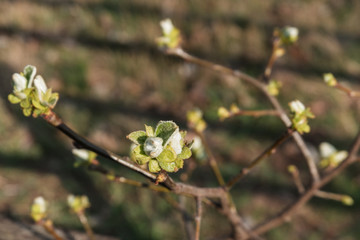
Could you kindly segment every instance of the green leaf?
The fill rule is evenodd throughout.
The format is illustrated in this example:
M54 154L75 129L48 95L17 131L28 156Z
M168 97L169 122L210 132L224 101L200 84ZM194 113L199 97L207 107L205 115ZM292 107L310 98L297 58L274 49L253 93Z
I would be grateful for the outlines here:
M44 101L48 102L51 97L52 93L52 89L50 88L49 87L44 95Z
M186 159L190 158L192 154L191 150L187 147L183 147L182 152L176 157L179 159Z
M157 158L158 161L161 162L174 162L177 156L174 150L168 145L161 153Z
M32 108L31 107L29 108L23 108L23 113L26 117L30 116L32 112Z
M41 110L46 110L47 108L47 107L42 105L37 99L35 100L34 98L32 101L33 106L38 109Z
M163 144L165 147L168 143L169 138L173 135L178 128L178 127L174 122L170 121L160 121L157 126L155 132L156 137L159 137L163 139Z
M34 109L33 113L33 117L36 118L45 112L43 111L38 109Z
M144 144L145 140L147 139L147 135L145 131L135 131L131 133L126 137L129 139L133 142L137 144Z
M9 102L13 104L16 104L21 102L21 99L12 94L9 94L8 97Z
M29 99L27 98L25 99L24 99L20 102L20 106L23 108L27 108L31 107L31 104Z
M36 68L34 66L28 65L26 66L25 66L24 70L23 74L24 72L24 76L28 81L32 79L30 78L33 78L36 72Z
M147 136L151 137L154 136L154 131L153 127L149 126L145 124L145 127Z
M184 160L182 159L177 159L175 163L176 163L176 167L180 169L183 168L184 162Z
M169 172L174 172L178 170L178 169L175 162L159 162L160 167L166 171Z
M159 165L158 161L151 159L153 160L150 160L148 165L149 171L155 173L155 172L159 172L161 169Z
M147 156L143 150L143 146L141 145L139 145L133 149L132 152L131 157L137 164L141 165L145 164L151 160L151 157Z
M59 98L59 94L57 93L52 93L50 98L48 102L51 108L54 108Z

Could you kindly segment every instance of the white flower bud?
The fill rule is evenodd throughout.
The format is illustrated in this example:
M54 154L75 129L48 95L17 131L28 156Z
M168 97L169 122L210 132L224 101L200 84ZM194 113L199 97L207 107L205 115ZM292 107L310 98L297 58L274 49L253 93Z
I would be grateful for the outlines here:
M151 157L154 158L160 155L163 150L163 145L162 147L163 140L162 138L156 137L150 137L148 138L147 138L144 144L144 150L145 154L146 154Z
M88 150L84 149L73 149L72 152L75 156L81 159L86 161L89 160L89 155L90 155Z
M15 73L15 75L14 73L12 77L13 79L14 85L14 89L16 92L20 92L26 89L26 87L27 81L25 77L17 73Z
M172 31L174 28L172 21L169 19L164 19L166 20L162 20L160 23L162 30L164 34L165 35L169 35Z
M40 213L45 213L46 211L46 202L44 198L40 196L34 199L34 205L37 205Z
M306 108L305 107L299 100L296 100L291 102L290 101L289 106L292 112L299 114L305 111Z
M170 141L170 145L173 149L177 155L181 153L182 151L181 141L182 137L178 129L177 129L175 133L172 136Z
M46 92L47 91L47 87L43 78L40 75L36 76L36 77L34 81L34 85L39 98L40 102L43 102L43 96Z

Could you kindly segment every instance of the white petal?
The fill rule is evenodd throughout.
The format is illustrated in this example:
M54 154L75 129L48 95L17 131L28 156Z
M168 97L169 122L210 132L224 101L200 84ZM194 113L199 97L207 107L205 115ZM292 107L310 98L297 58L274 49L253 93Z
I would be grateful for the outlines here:
M288 34L290 38L297 38L299 33L299 30L295 27L286 27L285 30L287 34Z
M75 196L71 194L72 195L68 195L67 200L68 205L71 206L72 206L75 200Z
M31 74L29 79L28 86L26 87L31 88L32 86L32 84L37 71L36 67L31 65L28 65L24 67L24 73L28 71L31 71Z
M320 154L322 158L327 158L329 157L337 151L336 148L329 143L326 142L322 142L324 143L321 143L319 147L320 151Z
M338 151L334 157L334 161L337 163L340 163L347 158L348 154L347 151L339 151L339 153Z
M47 87L43 78L40 75L36 76L36 77L34 81L34 84L37 91L44 93L46 93L47 89Z
M144 145L144 152L149 156L153 158L157 157L158 156L162 153L163 149L162 142L163 144L163 139L158 137L148 137L145 142Z
M12 77L13 79L15 91L20 91L18 92L25 90L26 88L26 83L27 81L25 77L17 73L14 73Z
M164 35L167 35L171 33L171 32L174 28L174 27L171 20L169 19L164 19L166 20L162 20L160 23L161 27L163 31Z
M177 129L175 133L173 134L171 138L172 138L170 142L170 145L173 149L177 155L181 153L182 149L181 142L180 144L182 137L178 129Z
M298 100L296 100L289 103L289 104L291 111L295 112L296 113L301 113L305 110L305 106Z
M46 212L46 202L44 198L40 196L34 199L34 204L38 205L40 209L41 212Z
M72 152L73 154L81 159L85 160L85 161L89 160L89 151L84 149L73 149Z

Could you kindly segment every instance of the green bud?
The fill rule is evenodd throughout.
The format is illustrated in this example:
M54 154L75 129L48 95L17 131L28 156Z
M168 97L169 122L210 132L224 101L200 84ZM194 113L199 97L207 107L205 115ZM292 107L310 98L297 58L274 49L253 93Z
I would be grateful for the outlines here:
M337 84L337 80L336 79L332 73L325 73L323 76L324 82L329 86L335 86Z
M221 121L222 121L229 117L230 116L230 112L224 107L220 107L218 110L218 116L220 120Z
M342 203L345 205L350 206L354 204L354 201L352 197L346 195L342 197Z
M90 206L90 203L88 197L84 195L81 196L69 195L67 199L68 206L72 209L71 210L75 212L75 213L82 212L87 208L91 207Z
M35 222L37 222L45 218L47 214L47 203L44 198L40 196L40 197L35 198L31 207L31 216Z

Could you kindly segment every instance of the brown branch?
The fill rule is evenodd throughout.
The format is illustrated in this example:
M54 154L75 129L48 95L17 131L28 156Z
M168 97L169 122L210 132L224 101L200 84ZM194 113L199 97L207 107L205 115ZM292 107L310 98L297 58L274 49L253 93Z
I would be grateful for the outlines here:
M63 240L63 238L58 235L55 230L53 226L53 224L51 220L48 220L44 219L37 222L42 226L43 226L44 229L56 239L54 240Z
M200 238L200 228L201 224L202 210L202 202L201 198L196 198L196 211L195 222L196 226L195 231L195 240L199 240Z
M243 80L259 89L269 100L275 109L279 114L280 119L282 120L286 127L290 127L292 125L291 121L277 99L274 96L270 95L267 89L267 86L256 79L238 70L235 70L207 61L201 59L193 56L187 53L181 48L177 48L173 49L167 49L166 53L177 56L187 61L207 68L220 73L234 76ZM320 180L320 176L316 167L315 161L304 141L299 133L294 133L293 135L294 139L304 156L306 160L310 172L313 179L314 183L318 182Z
M334 87L344 92L350 97L356 98L360 98L360 91L354 91L347 87L337 82L335 86Z
M80 212L76 212L76 214L78 217L85 230L87 235L89 239L90 240L95 240L94 234L92 228L91 228L87 218L83 211L78 211Z
M221 187L225 185L224 177L223 179L223 177L218 166L216 159L203 133L204 132L198 132L197 130L197 133L201 140L203 144L207 155L209 159L209 163L216 178Z
M306 191L301 197L281 211L280 213L270 218L259 224L252 229L254 233L258 234L262 234L280 225L285 221L290 220L290 216L295 213L298 209L309 201L315 194L318 190L329 182L335 177L339 174L351 164L355 162L358 158L357 153L360 147L360 131L355 139L348 156L338 167L334 169L323 177L319 182L314 184L308 189Z
M243 110L239 109L239 110L235 112L229 111L228 115L224 118L220 119L222 121L229 118L237 116L250 116L254 117L271 116L278 116L280 115L278 111L274 110Z
M63 122L60 117L53 112L49 114L42 117L50 124L55 127L66 135L70 138L76 142L76 146L92 151L105 158L110 160L115 161L124 166L144 176L153 181L156 181L156 175L149 172L141 168L137 165L131 163L113 153L98 146L90 142L76 133ZM181 183L175 183L171 177L167 177L165 181L160 184L175 193L185 195L197 197L220 198L224 195L225 191L222 187L214 188L201 188Z
M241 172L231 179L226 185L228 189L232 188L239 180L245 176L256 166L264 159L274 153L277 147L280 145L294 133L294 129L290 128L288 128L286 132L270 146L264 151L256 158L246 167L241 170Z
M111 181L127 184L132 186L145 188L159 192L170 192L170 190L169 189L162 186L142 182L133 180L114 174L107 169L100 165L100 163L91 163L88 167L89 170L97 172L102 174L106 176Z
M305 188L300 178L300 175L298 170L296 166L292 165L288 167L288 169L290 173L291 173L295 184L297 188L299 193L302 194L305 192Z

